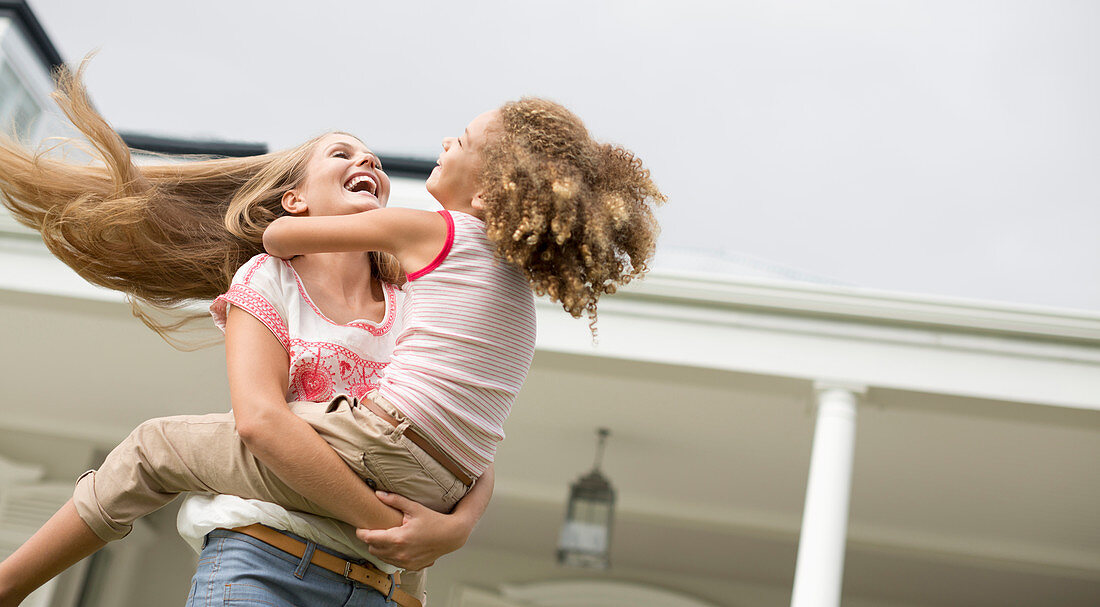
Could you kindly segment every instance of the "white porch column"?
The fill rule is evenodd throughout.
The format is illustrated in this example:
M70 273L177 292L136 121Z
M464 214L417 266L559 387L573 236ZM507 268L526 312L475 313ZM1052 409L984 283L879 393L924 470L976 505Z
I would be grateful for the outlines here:
M791 607L837 607L840 603L855 434L857 400L865 391L865 387L817 381L815 385L817 413L804 511L797 556Z

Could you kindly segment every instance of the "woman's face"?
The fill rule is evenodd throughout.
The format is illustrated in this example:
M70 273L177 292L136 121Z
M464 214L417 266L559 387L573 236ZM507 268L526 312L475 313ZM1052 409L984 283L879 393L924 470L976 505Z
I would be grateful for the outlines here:
M499 114L496 109L477 116L458 137L447 137L442 141L443 151L438 158L436 166L427 180L426 187L430 194L445 207L466 205L479 193L478 175L481 167L481 151L487 141L491 129L495 128L499 120Z
M304 208L287 208L292 213L310 215L331 215L350 214L385 207L390 191L390 180L383 171L379 159L357 138L341 133L332 133L322 137L314 147L307 161L304 180L284 198L284 207L288 198L304 204Z

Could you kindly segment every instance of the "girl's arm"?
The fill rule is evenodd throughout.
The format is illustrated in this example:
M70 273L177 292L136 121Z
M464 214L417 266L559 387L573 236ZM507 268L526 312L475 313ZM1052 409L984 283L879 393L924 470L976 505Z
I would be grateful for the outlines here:
M285 400L285 388L289 383L289 366L286 352L275 336L257 319L235 306L229 306L226 328L226 357L231 401L238 433L247 447L261 462L298 493L352 526L379 529L401 525L402 513L381 503L374 493L309 424L291 412Z
M371 553L394 565L410 570L419 570L432 565L439 558L462 547L485 511L492 495L495 481L494 467L490 465L467 495L457 504L451 514L442 514L396 494L379 492L379 497L383 503L401 510L404 516L401 526L388 529L357 529L357 536L369 545Z
M282 217L269 224L263 235L263 243L267 252L275 257L285 258L313 253L338 252L378 251L394 254L406 272L413 272L427 266L443 248L448 236L448 223L439 213L403 208L384 208L347 215L304 217Z

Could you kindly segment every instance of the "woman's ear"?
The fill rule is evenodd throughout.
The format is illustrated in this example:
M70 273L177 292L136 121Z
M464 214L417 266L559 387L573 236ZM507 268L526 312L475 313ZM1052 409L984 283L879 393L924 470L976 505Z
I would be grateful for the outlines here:
M282 207L289 213L293 215L298 215L308 211L308 205L298 194L297 190L289 190L283 194L281 201Z

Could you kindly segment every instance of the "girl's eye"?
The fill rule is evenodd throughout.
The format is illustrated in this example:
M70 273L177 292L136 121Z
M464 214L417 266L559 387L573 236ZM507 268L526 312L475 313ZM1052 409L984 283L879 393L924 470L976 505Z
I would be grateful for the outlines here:
M346 152L340 151L337 151L333 152L332 157L335 157L348 158L348 156Z

